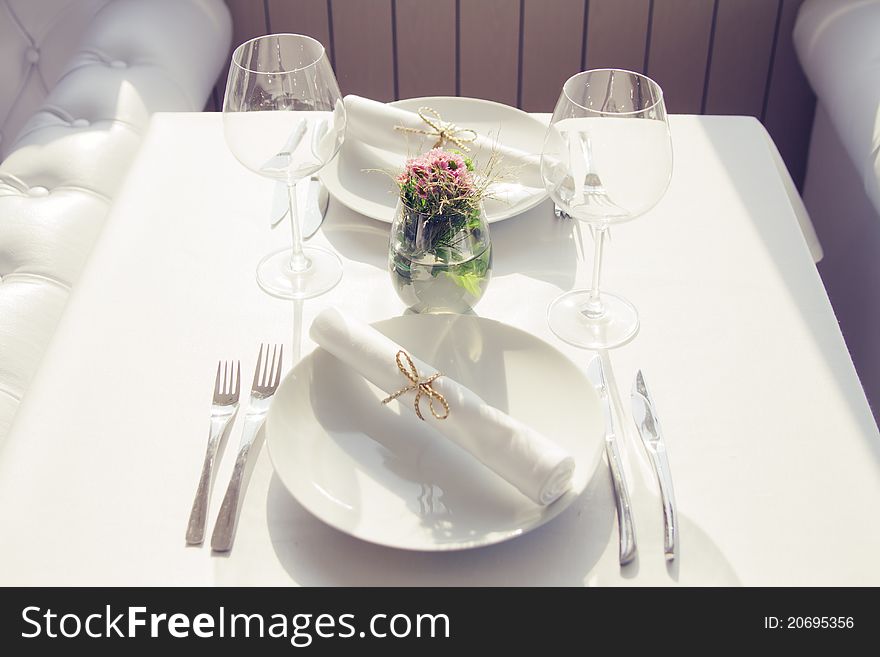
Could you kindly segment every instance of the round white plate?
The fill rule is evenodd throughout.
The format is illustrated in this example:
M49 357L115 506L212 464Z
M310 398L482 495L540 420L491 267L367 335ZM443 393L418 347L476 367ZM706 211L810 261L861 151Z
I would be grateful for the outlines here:
M534 336L504 324L473 316L445 315L409 315L378 322L374 326L419 357L475 391L487 401L567 447L577 461L571 490L548 507L538 506L453 443L441 436L396 402L383 406L384 393L320 348L302 360L280 384L266 421L266 439L277 475L299 503L327 524L366 541L396 548L430 551L467 549L507 540L538 527L559 514L584 490L601 457L603 444L601 404L592 386L574 364L554 348Z
M319 177L331 196L347 207L365 216L388 223L392 221L397 198L395 185L389 176L369 169L383 169L385 160L376 149L358 142L345 141L337 156L320 172ZM415 112L421 107L430 106L439 112L445 121L450 121L463 128L470 128L483 135L501 136L506 145L534 153L541 153L547 126L534 117L518 109L492 101L458 97L426 97L395 101L390 104ZM486 207L487 220L491 223L518 215L541 203L547 196L546 191L530 188L531 192L513 203L487 202Z

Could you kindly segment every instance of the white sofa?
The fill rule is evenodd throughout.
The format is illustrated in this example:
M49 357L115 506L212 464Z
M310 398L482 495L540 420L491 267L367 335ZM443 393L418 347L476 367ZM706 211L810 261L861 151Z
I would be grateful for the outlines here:
M876 418L880 419L880 254L880 0L806 0L800 9L794 32L796 50L803 68L818 98L804 191L804 200L824 249L824 259L819 268L851 354Z
M0 0L0 257L0 443L8 431L17 408L55 328L71 290L97 238L114 197L139 146L151 114L156 111L201 111L230 50L231 24L228 8L218 0Z

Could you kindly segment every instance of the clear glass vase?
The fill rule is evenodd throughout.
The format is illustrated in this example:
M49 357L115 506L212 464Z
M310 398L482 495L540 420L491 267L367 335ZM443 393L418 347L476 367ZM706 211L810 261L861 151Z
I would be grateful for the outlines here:
M489 232L482 205L475 215L468 216L456 213L434 214L412 209L399 199L392 225L389 254L389 266L392 282L398 295L412 311L422 313L469 313L483 296L491 276L492 256Z

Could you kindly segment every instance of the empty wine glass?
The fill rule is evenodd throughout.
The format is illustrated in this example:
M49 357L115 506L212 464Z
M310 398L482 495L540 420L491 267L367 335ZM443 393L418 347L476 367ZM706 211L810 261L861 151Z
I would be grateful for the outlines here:
M283 182L287 185L293 247L267 255L257 266L258 284L269 294L288 299L302 299L320 295L336 285L342 276L342 265L337 255L319 247L303 246L302 221L297 205L296 184L307 184L310 177L328 163L340 149L343 140L346 116L341 94L332 68L320 43L307 36L291 34L273 34L259 37L243 43L233 52L223 107L224 135L230 150L245 167L263 176Z
M604 243L610 226L636 218L654 207L665 194L672 174L672 149L662 91L655 81L637 73L612 68L580 72L567 80L555 107L542 151L541 168L544 184L554 202L574 219L589 226L595 241L591 288L570 290L552 302L547 313L551 330L563 340L576 346L592 349L612 348L626 342L637 334L639 323L636 307L619 296L600 291L600 278ZM581 225L575 224L575 231L583 246Z

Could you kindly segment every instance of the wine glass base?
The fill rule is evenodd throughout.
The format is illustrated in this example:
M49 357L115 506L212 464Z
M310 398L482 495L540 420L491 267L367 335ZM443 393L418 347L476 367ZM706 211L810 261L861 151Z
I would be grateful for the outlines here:
M573 290L558 297L550 305L548 311L548 323L554 334L565 342L578 347L596 350L618 347L632 340L639 331L639 318L635 307L629 302L618 296L603 292L601 296L605 311L600 318L590 318L584 312L588 305L590 294L589 290Z
M257 268L257 282L264 291L279 298L296 300L311 298L327 292L338 284L342 276L342 264L340 258L333 252L318 247L306 246L303 251L310 264L308 268L302 272L293 272L289 267L292 249L288 248L270 254L261 260Z

